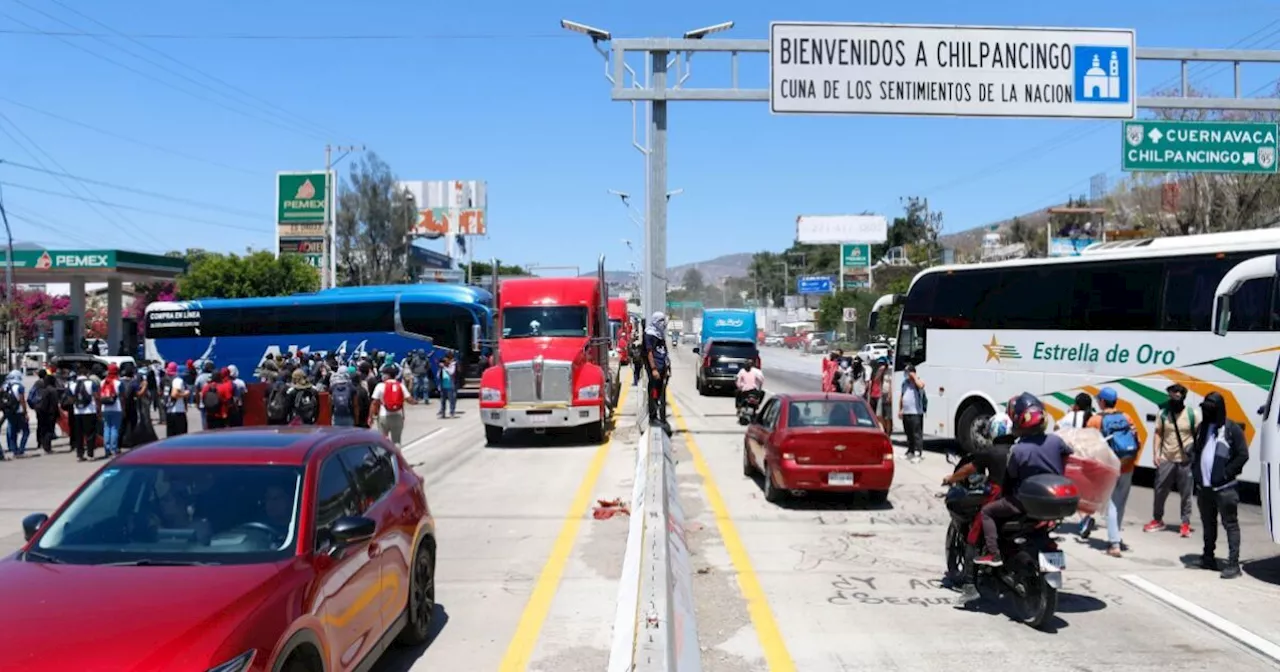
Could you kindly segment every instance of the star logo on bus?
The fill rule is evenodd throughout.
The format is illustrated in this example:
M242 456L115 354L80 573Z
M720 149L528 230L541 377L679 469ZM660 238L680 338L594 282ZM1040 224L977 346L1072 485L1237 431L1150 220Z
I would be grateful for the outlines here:
M986 363L994 360L998 363L1006 359L1021 359L1021 355L1015 346L1004 345L999 344L994 334L989 344L983 345L987 352Z

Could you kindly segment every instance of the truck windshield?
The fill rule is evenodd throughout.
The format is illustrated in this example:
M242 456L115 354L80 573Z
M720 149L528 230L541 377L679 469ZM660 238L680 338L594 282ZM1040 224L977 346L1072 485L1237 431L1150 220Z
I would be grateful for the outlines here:
M584 307L560 306L509 307L502 311L503 338L552 337L588 337L588 310Z

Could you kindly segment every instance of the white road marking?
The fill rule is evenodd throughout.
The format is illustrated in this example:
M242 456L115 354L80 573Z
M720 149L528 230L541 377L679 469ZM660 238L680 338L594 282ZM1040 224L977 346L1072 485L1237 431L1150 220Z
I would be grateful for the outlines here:
M1276 662L1280 662L1280 645L1264 638L1208 610L1162 588L1136 575L1123 575L1119 578L1152 597L1178 610L1195 620L1216 630L1239 643Z

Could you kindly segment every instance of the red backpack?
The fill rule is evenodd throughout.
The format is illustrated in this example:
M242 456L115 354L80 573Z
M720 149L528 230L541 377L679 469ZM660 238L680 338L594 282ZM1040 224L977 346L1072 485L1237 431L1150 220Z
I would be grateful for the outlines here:
M404 406L405 397L403 387L399 381L391 380L385 383L384 392L382 402L384 407L390 412L398 412L402 410Z

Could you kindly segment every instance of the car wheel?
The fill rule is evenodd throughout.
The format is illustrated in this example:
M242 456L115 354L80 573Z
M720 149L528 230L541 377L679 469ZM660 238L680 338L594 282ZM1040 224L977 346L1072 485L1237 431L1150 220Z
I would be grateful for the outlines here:
M785 498L786 492L778 488L774 484L772 474L767 462L762 466L762 470L764 481L764 497L767 502L775 504L781 503Z
M500 427L489 425L485 425L485 436L487 445L495 446L501 443L504 435L504 430Z
M407 609L409 619L397 639L397 643L408 646L416 646L424 643L430 638L435 608L434 572L436 566L434 540L427 536L420 543L411 570L410 588Z
M874 490L867 493L870 503L878 505L886 503L889 496L889 490Z
M744 442L743 451L743 475L749 477L754 477L756 473L756 470L752 462L749 448L745 440Z

